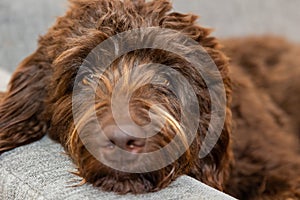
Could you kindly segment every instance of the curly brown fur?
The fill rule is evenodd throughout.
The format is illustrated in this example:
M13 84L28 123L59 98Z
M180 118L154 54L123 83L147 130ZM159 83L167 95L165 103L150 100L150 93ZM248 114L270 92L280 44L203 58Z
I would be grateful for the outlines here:
M5 95L5 93L4 92L0 92L0 102L1 102Z
M300 77L300 45L293 44L280 37L270 36L264 36L260 37L253 37L229 39L222 42L226 45L225 52L232 59L232 63L242 67L247 73L252 82L259 88L268 93L278 106L289 115L295 129L293 132L297 132L300 138L300 112L299 114L300 106Z
M225 191L234 196L240 199L300 199L300 172L299 168L300 164L299 145L293 133L294 129L289 117L273 100L270 96L264 89L256 87L247 71L247 66L238 66L233 64L231 67L231 75L233 83L233 97L232 108L234 124L233 127L233 147L235 162L231 167L230 174Z
M54 26L39 41L38 50L22 62L12 77L9 89L5 94L0 106L0 153L37 140L48 132L51 137L61 143L79 168L77 174L86 181L104 190L122 193L140 193L156 191L165 187L180 175L187 174L213 187L242 199L270 199L299 198L299 157L296 153L297 145L293 139L293 129L289 116L274 103L270 97L254 85L246 72L235 65L232 68L232 76L235 83L233 108L234 120L233 148L231 145L231 83L228 70L228 60L221 51L217 41L209 35L210 30L196 25L197 16L171 12L171 3L166 0L158 0L147 2L140 0L133 1L85 0L71 0L71 7L65 16L59 18ZM94 127L89 127L90 108L84 98L79 102L81 107L87 110L82 115L79 125L74 123L72 109L73 87L79 83L84 87L90 87L97 82L95 108L101 125L105 128L115 124L109 104L112 97L112 89L124 74L130 78L135 68L151 63L158 63L170 66L188 79L192 85L198 99L200 112L199 125L195 139L183 155L171 164L159 170L146 173L126 173L111 168L103 164L91 155L78 134L81 129L87 130L87 135L94 131ZM81 65L90 52L101 42L118 33L142 27L156 27L172 29L193 39L203 46L215 63L222 76L227 98L225 123L220 136L216 144L206 157L202 158L198 156L211 119L211 102L207 86L193 65L177 55L162 50L146 49L132 51L118 58L102 76L96 76L91 79L88 72L77 74ZM165 156L173 157L177 146L185 145L186 134L180 126L181 108L178 100L173 93L161 86L146 85L134 91L130 104L130 116L138 126L148 124L150 120L148 113L151 105L163 105L152 113L164 118L166 123L157 135L146 139L147 144L141 151L150 152L160 149L170 142L178 134L182 141L171 147L168 155L161 155L158 161L163 163ZM121 92L126 94L133 88L124 81ZM150 79L156 75L149 73L142 78ZM97 71L100 67L90 66L90 71ZM81 78L79 82L74 81L76 74ZM136 163L131 167L138 168ZM105 149L101 148L101 155ZM232 148L235 154L233 159ZM162 42L168 44L168 40Z
M299 136L299 117L298 108L300 100L299 88L300 62L298 57L300 46L292 44L281 38L272 36L266 36L262 37L254 37L230 39L223 41L225 53L231 57L231 76L234 84L233 89L233 99L232 108L234 125L233 132L233 146L234 156L236 161L231 168L231 172L226 189L229 193L241 199L300 199L300 170L299 140L295 137Z

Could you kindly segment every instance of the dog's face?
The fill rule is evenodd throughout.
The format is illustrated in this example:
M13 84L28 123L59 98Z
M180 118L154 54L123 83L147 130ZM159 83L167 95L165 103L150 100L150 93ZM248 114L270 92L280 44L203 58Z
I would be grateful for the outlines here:
M175 54L161 50L152 50L146 49L128 53L115 60L105 71L99 66L90 63L81 70L82 62L75 63L75 59L86 55L80 55L80 51L69 52L56 62L58 71L54 73L53 81L56 88L54 95L55 102L53 108L52 131L60 132L62 142L78 166L79 174L88 182L105 190L121 193L131 192L136 193L155 191L165 187L173 180L183 174L189 174L215 187L220 188L225 174L226 165L222 166L228 158L229 153L227 151L229 139L227 123L213 150L205 157L200 160L199 153L209 125L211 113L210 109L211 103L206 85L200 75L192 65ZM188 104L189 108L188 118L184 118L183 102L172 88L178 88L181 83L174 79L174 74L168 72L161 66L167 66L183 75L189 82L195 94L198 105ZM187 120L196 124L192 133L182 120ZM187 90L191 88L182 87Z
M101 31L94 31L82 38L70 40L65 51L57 57L53 64L54 71L49 89L49 100L51 107L51 125L50 132L58 138L77 165L79 175L92 184L107 191L114 191L120 193L140 193L156 191L167 186L172 181L182 174L188 174L220 190L226 177L231 154L229 150L230 120L230 112L227 105L222 98L217 103L220 110L214 110L211 96L215 97L224 92L223 83L226 87L225 96L229 96L230 90L226 58L217 49L213 39L209 38L203 40L204 48L212 61L203 57L205 69L200 73L190 60L185 59L185 55L199 55L201 60L203 51L197 51L194 44L188 48L183 44L187 39L181 39L173 32L164 32L160 34L148 35L144 33L138 33L142 38L143 42L135 41L131 34L120 44L113 39L111 45L107 45L99 51L96 47L107 39L108 34ZM187 30L186 35L192 38L199 38L199 33L206 35L210 31L192 26L193 30ZM107 65L105 60L110 59L110 55L105 56L107 51L116 52L121 52L120 48L124 47L130 50L117 56ZM151 44L158 44L162 47L168 47L174 38L177 42L175 46L176 51L165 50L161 48L150 48ZM226 111L225 122L211 124L217 114ZM208 63L213 63L221 76L221 82L217 77L215 73L210 71ZM135 45L141 43L146 44L144 48L131 49ZM208 81L203 78L205 74L210 77ZM207 135L217 135L210 138L206 139ZM158 38L158 42L153 42L153 38ZM176 14L172 17L184 17ZM216 128L221 125L221 129ZM204 152L205 156L200 155Z

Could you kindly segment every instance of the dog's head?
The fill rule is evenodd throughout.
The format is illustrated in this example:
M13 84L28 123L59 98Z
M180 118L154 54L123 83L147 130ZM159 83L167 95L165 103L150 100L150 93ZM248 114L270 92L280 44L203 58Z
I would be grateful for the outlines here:
M176 13L168 13L171 7L169 1L155 1L147 3L143 1L109 2L104 0L90 5L75 3L71 11L64 18L84 16L83 13L73 11L79 8L86 13L104 13L86 19L88 24L95 19L98 28L87 29L86 34L69 40L65 51L57 57L54 63L54 73L51 86L52 118L51 131L58 136L77 165L80 175L87 181L106 190L121 193L140 193L158 190L165 187L173 180L183 174L188 174L218 189L222 189L222 184L226 176L231 156L229 147L230 139L230 114L228 101L230 90L226 58L218 49L218 45L214 38L208 36L209 30L195 25L196 16Z

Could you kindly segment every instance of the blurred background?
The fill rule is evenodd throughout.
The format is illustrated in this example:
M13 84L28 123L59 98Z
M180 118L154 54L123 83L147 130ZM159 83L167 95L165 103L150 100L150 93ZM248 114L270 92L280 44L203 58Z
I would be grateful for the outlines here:
M255 34L256 35L269 34L278 35L286 37L291 41L300 42L300 0L242 0L173 0L175 11L182 12L194 13L201 16L199 23L204 26L214 28L215 30L214 35L222 38L231 37L238 37ZM12 73L20 61L30 54L36 49L38 36L45 33L48 27L54 23L56 17L61 15L65 12L67 5L67 0L0 0L0 68L0 90L7 82L7 74Z

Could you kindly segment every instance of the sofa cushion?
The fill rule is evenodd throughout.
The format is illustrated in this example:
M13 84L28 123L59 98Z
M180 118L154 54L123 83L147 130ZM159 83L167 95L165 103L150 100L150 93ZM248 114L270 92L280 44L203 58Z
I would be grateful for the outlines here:
M0 156L0 199L7 200L32 200L36 199L41 200L70 200L101 199L106 200L121 199L123 200L128 199L132 200L139 199L151 199L155 200L160 199L164 200L171 199L195 199L199 200L204 199L232 199L232 198L188 176L183 176L179 178L168 187L158 192L139 195L120 195L110 192L105 192L88 184L76 187L71 187L80 182L80 178L69 172L75 171L75 166L66 154L60 144L53 141L46 136L42 139L34 143L20 147L5 153Z

